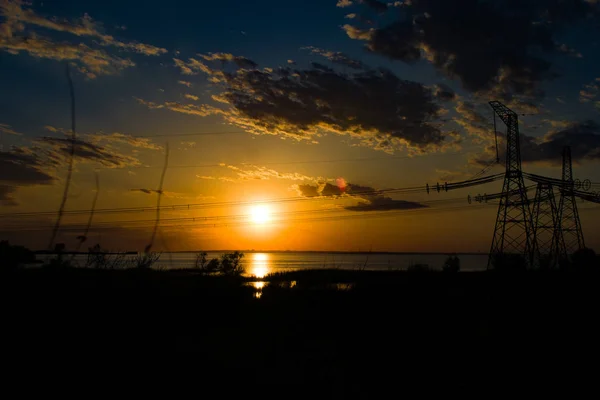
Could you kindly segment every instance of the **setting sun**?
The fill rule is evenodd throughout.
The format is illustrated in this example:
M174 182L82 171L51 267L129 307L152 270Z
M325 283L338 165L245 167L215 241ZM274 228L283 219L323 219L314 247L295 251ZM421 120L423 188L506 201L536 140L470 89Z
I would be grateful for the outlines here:
M257 205L252 208L250 214L252 222L256 224L265 224L271 220L271 212L268 206L262 205Z

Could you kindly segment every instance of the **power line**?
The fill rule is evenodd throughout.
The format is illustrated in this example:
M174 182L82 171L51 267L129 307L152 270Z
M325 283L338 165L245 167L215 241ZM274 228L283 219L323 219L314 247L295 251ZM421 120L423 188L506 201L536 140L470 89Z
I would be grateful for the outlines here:
M356 197L369 196L380 196L386 194L411 194L428 193L435 188L428 185L424 186L419 186L399 188L350 192L346 193L342 192L338 194L330 196L300 196L262 200L248 201L236 201L204 203L192 203L166 206L162 206L158 209L177 211L195 209L258 204L269 203L269 204L278 203L302 201L346 198L352 196ZM504 174L498 174L487 177L484 177L476 179L444 185L443 191L453 190L480 185L492 182L501 178ZM95 214L118 213L145 212L152 211L156 212L157 207L129 207L127 208L108 208L95 210ZM0 214L0 218L44 216L49 216L54 215L55 211L42 211L40 212L33 212L11 213ZM92 211L88 209L64 211L65 215L87 214ZM442 186L438 186L438 191L442 190Z
M212 216L179 217L177 218L161 218L161 227L163 222L192 222L232 220L246 220L251 216L247 213L243 214L239 214ZM344 212L350 211L346 208L341 206L336 206L333 208L324 208L305 210L297 210L280 212L271 214L273 218L298 215ZM143 224L149 224L156 219L138 219L136 220L117 220L96 222L95 225L134 224L132 225ZM451 203L461 202L465 202L465 198L461 198L441 199L425 201L419 203L425 205L431 205ZM67 226L72 228L85 225L83 222L81 223L72 223ZM5 229L10 228L29 227L28 225L13 225L5 227ZM37 227L44 228L39 226Z
M400 156L378 157L349 158L343 159L315 160L286 161L282 162L261 162L259 166L273 165L287 165L310 164L345 162L374 161L381 161L399 159L417 159L421 157L435 157L456 156L468 154L467 150L462 152L423 155L415 156ZM169 169L178 168L204 168L221 167L229 165L237 166L240 165L250 166L255 165L259 167L258 163L219 163L215 164L182 165L169 166ZM158 166L131 166L126 169L142 169L163 168ZM98 168L100 170L108 170L118 171L122 170L108 167ZM466 149L471 150L472 148Z
M409 209L389 211L368 212L326 216L320 216L280 220L276 220L266 223L273 225L309 222L335 221L353 219L364 219L382 217L386 217L413 212L426 213L438 213L462 211L470 210L495 205L492 203L487 204L455 206L456 207L426 208ZM256 223L248 220L248 214L245 220L239 221L202 223L204 218L184 218L178 221L174 220L164 220L172 223L167 225L161 225L161 228L170 227L228 227L250 225L256 225ZM140 225L126 226L115 226L117 222L112 227L109 222L106 226L96 226L91 230L107 230L134 229L149 228L153 226L152 221L149 220ZM45 230L45 227L37 226L33 227L15 227L14 231L32 231ZM81 228L77 225L69 225L64 227L64 231L72 230L77 231Z

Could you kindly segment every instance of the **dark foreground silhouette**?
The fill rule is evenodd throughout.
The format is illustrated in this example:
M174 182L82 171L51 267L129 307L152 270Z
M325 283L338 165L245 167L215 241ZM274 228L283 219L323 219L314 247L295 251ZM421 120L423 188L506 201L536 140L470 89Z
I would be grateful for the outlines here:
M69 389L94 379L83 391L114 386L118 375L149 390L169 374L179 377L177 386L193 384L198 394L239 392L254 396L259 393L279 394L283 398L301 396L339 398L359 396L368 398L415 393L425 395L431 391L458 394L470 392L486 397L505 391L510 394L553 392L561 388L570 393L595 385L598 343L599 274L595 272L448 273L444 272L302 271L272 275L259 292L244 277L204 276L195 271L112 270L32 268L3 271L1 278L3 318L2 360L12 375L27 382L36 382L40 375L56 382L67 380Z

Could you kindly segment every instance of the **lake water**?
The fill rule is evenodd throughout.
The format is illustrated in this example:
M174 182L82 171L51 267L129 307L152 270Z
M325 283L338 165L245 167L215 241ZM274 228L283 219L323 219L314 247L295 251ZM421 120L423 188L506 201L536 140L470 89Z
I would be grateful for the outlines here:
M396 254L374 253L317 253L295 252L246 252L242 262L246 270L246 275L253 275L260 279L269 273L303 269L319 269L334 268L345 269L386 270L390 269L403 270L414 264L426 264L432 269L441 269L448 255L440 254ZM196 257L195 253L163 253L153 268L170 269L193 268ZM458 254L462 271L470 271L485 270L487 263L487 255ZM86 256L76 256L75 260L81 265L85 264ZM207 258L209 259L221 256L222 253L208 252Z

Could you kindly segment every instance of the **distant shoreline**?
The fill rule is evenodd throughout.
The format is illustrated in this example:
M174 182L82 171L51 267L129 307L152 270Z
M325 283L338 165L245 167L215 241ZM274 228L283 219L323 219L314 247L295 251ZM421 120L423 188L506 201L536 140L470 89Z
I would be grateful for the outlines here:
M178 254L197 253L201 251L205 251L208 253L228 253L236 251L244 253L288 253L311 254L362 254L385 255L466 255L487 256L489 253L477 252L460 252L456 253L450 252L402 252L380 251L327 251L307 250L303 251L291 250L190 250L186 251L165 251L164 254ZM50 255L59 254L55 252L44 250L40 250L33 252L36 254L42 255L45 254ZM60 254L78 255L79 254L89 254L89 252L69 252L67 251ZM124 252L112 251L105 254L121 254ZM126 251L125 254L139 254L135 251Z

